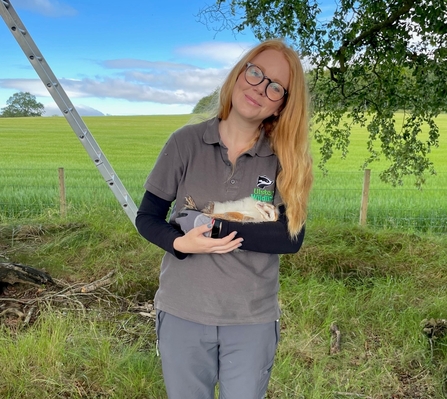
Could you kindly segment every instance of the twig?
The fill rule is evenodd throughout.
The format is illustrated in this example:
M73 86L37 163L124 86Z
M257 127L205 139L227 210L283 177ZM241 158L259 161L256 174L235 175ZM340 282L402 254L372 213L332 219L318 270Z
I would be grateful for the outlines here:
M341 348L341 333L338 327L334 322L330 327L331 336L331 340L330 353L332 355L340 352Z
M23 312L19 311L18 309L12 308L7 308L0 313L0 317L8 313L12 313L16 315L20 318L23 318L25 316Z
M30 301L28 300L22 300L11 298L0 298L0 302L12 302L19 303L24 305L29 304Z
M63 309L81 311L85 317L92 302L111 308L118 304L121 311L134 312L144 312L139 316L148 317L153 319L153 305L149 302L144 306L126 298L117 295L110 292L108 288L113 282L112 276L115 273L112 271L100 279L90 283L75 283L73 284L57 280L53 280L54 284L51 285L51 289L37 290L34 289L29 291L19 293L20 298L12 298L0 297L1 310L0 317L5 317L6 313L14 314L20 318L24 325L30 325L34 320L36 315L43 306L51 307L56 306L59 310Z
M155 319L156 315L155 311L154 311L150 313L144 312L139 312L138 314L144 317L153 318Z
M25 319L24 322L25 325L29 324L31 318L36 308L36 306L32 306L29 310Z
M79 292L78 289L77 289L72 292L76 292L87 293L94 291L99 288L105 286L110 285L112 282L111 276L112 277L115 271L111 271L105 276L100 279L89 284L87 284L79 288Z
M373 397L360 394L355 393L343 392L335 392L336 395L352 397L355 397L367 399L373 399L371 398Z
M128 298L122 297L121 297L111 292L105 287L101 287L101 291L105 292L107 295L107 297L114 298L117 303L121 303L125 302L128 307L129 307L133 306L132 301L131 302Z
M69 299L74 296L88 294L97 289L102 288L107 285L111 284L111 277L114 272L110 272L105 276L98 280L89 284L82 283L78 283L73 285L66 286L61 290L57 292L51 292L48 294L41 297L37 297L28 299L0 298L0 302L13 302L18 303L24 305L35 305L36 303L45 302L57 298L64 298ZM76 302L80 303L77 299Z

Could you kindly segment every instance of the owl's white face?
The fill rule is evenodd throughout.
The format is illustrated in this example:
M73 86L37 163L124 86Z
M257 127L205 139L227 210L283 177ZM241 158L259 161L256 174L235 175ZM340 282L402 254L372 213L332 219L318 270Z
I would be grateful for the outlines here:
M274 205L258 201L257 201L255 205L256 208L260 213L262 217L265 221L276 221L278 216L278 212L276 207Z

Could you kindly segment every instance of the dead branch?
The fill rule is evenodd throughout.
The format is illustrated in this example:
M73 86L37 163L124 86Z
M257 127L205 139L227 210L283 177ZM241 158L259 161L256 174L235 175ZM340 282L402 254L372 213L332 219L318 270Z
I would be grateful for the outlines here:
M111 271L105 276L100 279L88 284L84 285L83 286L79 288L79 292L77 289L72 291L72 292L76 292L87 293L94 291L101 287L104 287L113 283L112 278L113 274L114 276L114 271Z
M8 313L12 313L19 317L19 318L23 318L25 316L24 313L15 308L7 308L0 313L0 318Z
M98 280L88 283L82 283L68 284L65 282L57 280L53 280L43 272L42 277L47 279L41 281L52 281L51 286L45 289L37 288L22 290L11 285L6 288L4 293L0 297L0 317L6 317L13 314L17 316L23 321L23 325L29 325L41 306L50 306L55 305L60 309L61 306L70 310L79 310L85 315L87 309L92 302L98 303L104 300L110 308L113 305L110 299L118 303L126 303L125 307L130 308L130 302L109 292L105 287L113 283L112 277L114 273L113 271ZM15 270L11 266L17 266L8 262L8 270ZM12 279L8 279L8 284L19 281ZM16 296L8 298L8 294ZM20 282L24 282L21 278Z
M29 327L34 323L45 308L52 309L62 312L80 312L83 317L88 317L88 312L95 309L102 309L107 308L115 311L137 315L149 322L154 322L156 312L152 301L138 301L134 298L125 298L109 291L108 287L113 283L113 271L97 280L87 283L83 282L71 283L61 280L54 279L53 284L45 287L34 287L25 289L21 286L8 285L0 296L0 323L15 325L19 324L24 327ZM134 336L132 329L123 328L123 333Z
M7 284L23 283L40 286L41 285L53 282L51 276L44 272L28 266L16 263L8 262L0 262L0 282L9 283Z
M332 355L340 352L341 348L341 333L338 327L335 323L332 323L330 327L331 337L330 354Z

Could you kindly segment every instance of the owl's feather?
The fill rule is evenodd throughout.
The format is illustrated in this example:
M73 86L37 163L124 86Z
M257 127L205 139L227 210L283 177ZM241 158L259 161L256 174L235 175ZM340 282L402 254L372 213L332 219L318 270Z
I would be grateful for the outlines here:
M278 219L279 211L274 205L260 201L258 201L251 197L247 197L240 200L223 202L219 202L215 201L209 202L205 208L200 211L207 215L216 219L220 219L232 221L256 223L270 221L275 221ZM198 210L193 199L189 195L186 199L186 206L190 209Z

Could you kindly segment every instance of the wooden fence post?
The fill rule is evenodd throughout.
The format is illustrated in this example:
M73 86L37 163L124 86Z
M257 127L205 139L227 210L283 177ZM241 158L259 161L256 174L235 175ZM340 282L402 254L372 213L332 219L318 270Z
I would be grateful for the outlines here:
M370 176L371 170L369 169L365 169L364 176L363 188L362 195L360 213L360 225L364 226L365 224L366 226L367 217L367 213L369 194L370 180Z
M59 168L58 170L59 180L59 184L60 204L60 216L65 219L67 213L66 208L66 196L65 183L64 168Z

